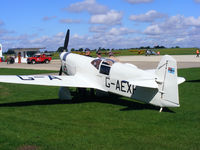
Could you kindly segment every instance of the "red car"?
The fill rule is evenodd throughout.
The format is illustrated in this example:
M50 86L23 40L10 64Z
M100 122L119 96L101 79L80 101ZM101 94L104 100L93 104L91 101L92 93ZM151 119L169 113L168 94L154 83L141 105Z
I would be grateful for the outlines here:
M35 55L32 57L27 58L27 63L29 64L42 63L51 63L49 62L53 59L51 57L44 55L46 54L42 54L40 55Z

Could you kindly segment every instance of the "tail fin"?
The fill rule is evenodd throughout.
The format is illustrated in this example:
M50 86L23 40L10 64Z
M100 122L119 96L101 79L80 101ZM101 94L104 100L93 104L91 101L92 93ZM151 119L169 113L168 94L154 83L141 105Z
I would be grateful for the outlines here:
M156 74L158 77L156 81L157 82L159 86L159 90L161 97L161 105L164 107L178 107L180 106L179 102L178 87L177 69L177 64L175 59L168 55L164 55L166 56L163 56L156 70Z

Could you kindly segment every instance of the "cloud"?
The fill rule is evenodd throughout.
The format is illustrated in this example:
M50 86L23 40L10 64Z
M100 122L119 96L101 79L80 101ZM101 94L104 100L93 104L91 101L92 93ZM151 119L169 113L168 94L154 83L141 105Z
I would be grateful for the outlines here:
M200 0L193 0L197 3L200 3Z
M153 2L155 0L124 0L127 1L129 3L134 4L147 3Z
M123 27L119 27L121 28L111 28L108 33L108 34L115 35L125 35L130 34L136 32L135 30L134 32L134 30Z
M15 33L15 31L13 31L5 29L0 29L0 36L3 36L9 34Z
M65 10L76 13L83 12L85 11L90 13L91 14L99 14L104 13L108 11L108 8L105 6L97 3L96 0L83 0L85 1L75 3L70 5L69 7L63 9Z
M131 15L129 18L130 20L142 22L152 22L156 20L157 19L159 19L167 17L167 15L160 13L154 10L151 10L145 13L146 14L135 15Z
M200 17L196 18L192 17L185 17L181 15L175 15L177 16L173 16L167 19L163 22L155 23L147 27L144 32L146 34L154 34L152 35L161 34L171 34L178 35L176 34L182 35L184 34L192 28L190 27L199 27L200 25Z
M118 12L114 10L111 10L105 14L99 14L91 16L90 21L90 23L95 24L99 24L112 25L121 24L121 21L123 16L122 12Z
M4 25L4 22L0 20L0 26Z
M81 21L82 20L69 19L62 19L58 21L61 23L65 23L63 24L68 23L68 24L71 23L80 23Z
M159 26L160 25L155 24L155 25L148 26L145 30L144 32L145 34L156 35L161 34L163 32Z
M200 18L199 16L196 20L193 16L191 17L189 17L184 20L186 25L195 26L200 26Z
M43 21L47 21L55 19L57 16L46 16L42 18Z
M98 26L91 26L89 29L90 32L101 33L103 33L107 31L108 27L109 26L100 25Z
M177 16L173 16L165 20L164 22L154 23L149 26L145 29L143 33L147 35L150 39L154 40L158 43L162 43L162 45L169 46L175 46L179 45L183 47L189 47L193 46L193 47L197 46L198 48L199 44L198 39L200 39L200 34L199 36L200 28L200 17L196 18L192 17L185 17L182 15L175 15Z

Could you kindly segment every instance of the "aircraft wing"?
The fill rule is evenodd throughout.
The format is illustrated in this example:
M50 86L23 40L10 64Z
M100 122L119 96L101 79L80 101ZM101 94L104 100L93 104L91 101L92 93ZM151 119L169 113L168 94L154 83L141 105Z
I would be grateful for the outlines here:
M44 75L1 75L0 78L0 82L8 83L25 84L37 85L52 86L72 87L90 88L94 88L99 89L105 91L105 89L103 89L97 85L96 85L90 81L78 75L72 76L62 76Z

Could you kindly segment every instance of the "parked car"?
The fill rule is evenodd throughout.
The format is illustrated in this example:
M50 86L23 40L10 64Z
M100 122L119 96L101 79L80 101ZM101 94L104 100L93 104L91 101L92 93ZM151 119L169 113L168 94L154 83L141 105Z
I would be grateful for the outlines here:
M41 54L39 55L35 55L32 57L28 57L27 60L28 65L29 64L42 63L51 63L49 62L53 59L50 57L45 55L45 54Z

